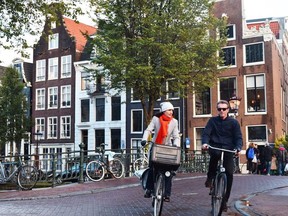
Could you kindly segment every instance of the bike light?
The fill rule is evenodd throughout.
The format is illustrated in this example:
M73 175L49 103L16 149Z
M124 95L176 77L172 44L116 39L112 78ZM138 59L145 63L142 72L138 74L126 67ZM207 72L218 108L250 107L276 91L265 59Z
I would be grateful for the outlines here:
M220 172L225 172L225 168L223 166L221 169L220 167Z
M166 177L170 177L171 176L171 172L170 171L166 171L165 174Z

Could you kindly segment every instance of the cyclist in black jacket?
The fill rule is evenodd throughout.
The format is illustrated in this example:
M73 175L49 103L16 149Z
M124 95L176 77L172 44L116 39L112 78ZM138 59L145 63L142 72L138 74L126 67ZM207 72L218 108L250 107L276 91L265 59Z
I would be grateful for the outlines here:
M237 149L237 155L241 151L243 143L241 130L238 121L232 117L228 116L229 108L229 103L225 100L219 100L217 104L218 115L214 117L210 118L202 134L202 149L208 149L208 144L214 147L222 148L230 150ZM224 157L224 166L226 170L227 180L227 189L222 208L224 212L227 211L227 203L230 196L233 180L233 172L234 168L233 157L233 153L225 152ZM209 149L210 159L209 165L209 169L207 175L207 179L205 183L205 186L210 188L212 185L212 180L216 175L218 161L220 160L221 152L216 150Z

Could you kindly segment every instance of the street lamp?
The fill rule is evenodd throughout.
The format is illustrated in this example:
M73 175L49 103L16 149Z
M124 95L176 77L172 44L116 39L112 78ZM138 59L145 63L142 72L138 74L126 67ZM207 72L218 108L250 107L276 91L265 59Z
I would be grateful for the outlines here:
M38 129L37 132L32 135L35 135L37 137L36 140L36 148L35 163L38 170L39 168L39 136L42 136L43 134L44 133L40 133Z
M238 111L240 104L242 98L239 98L235 95L231 97L228 102L229 102L230 108L234 115L234 119L235 118L238 116Z

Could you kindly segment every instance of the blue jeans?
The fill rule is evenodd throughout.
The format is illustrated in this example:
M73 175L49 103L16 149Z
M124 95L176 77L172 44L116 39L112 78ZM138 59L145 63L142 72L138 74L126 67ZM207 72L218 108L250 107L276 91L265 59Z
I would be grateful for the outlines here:
M280 175L284 175L284 170L286 163L284 162L278 161L278 174Z
M271 165L271 161L267 161L265 162L266 174L269 174L270 176Z

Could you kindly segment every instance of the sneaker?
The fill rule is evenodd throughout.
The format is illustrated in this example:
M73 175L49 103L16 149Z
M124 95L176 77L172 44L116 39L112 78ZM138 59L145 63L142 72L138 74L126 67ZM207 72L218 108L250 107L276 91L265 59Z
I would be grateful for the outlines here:
M205 187L210 188L212 187L212 180L208 178L207 179L205 183Z
M164 197L164 202L170 202L170 198L171 197L168 196Z
M227 203L225 202L223 202L222 206L222 210L223 212L227 212L228 207L227 209Z
M144 196L144 198L151 198L151 191L146 189Z

